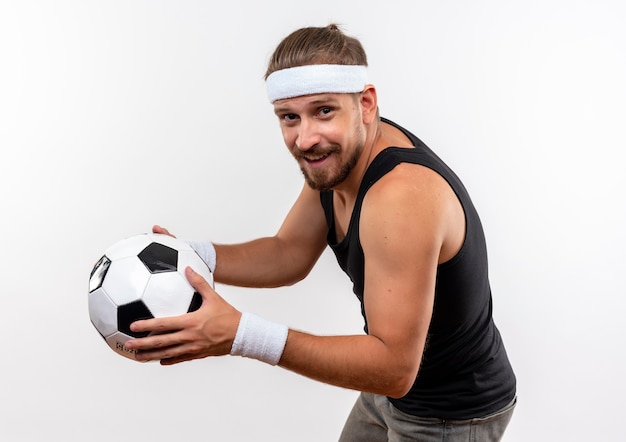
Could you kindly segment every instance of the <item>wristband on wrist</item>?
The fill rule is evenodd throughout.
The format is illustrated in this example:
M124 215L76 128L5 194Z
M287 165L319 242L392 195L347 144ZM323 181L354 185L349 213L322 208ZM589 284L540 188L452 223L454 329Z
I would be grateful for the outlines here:
M247 312L243 312L240 321L232 347L230 354L234 356L240 356L259 360L276 366L279 362L285 347L288 334L288 326L272 322Z
M214 245L209 241L184 241L188 244L193 248L200 257L207 265L212 274L214 273L216 266L216 251Z

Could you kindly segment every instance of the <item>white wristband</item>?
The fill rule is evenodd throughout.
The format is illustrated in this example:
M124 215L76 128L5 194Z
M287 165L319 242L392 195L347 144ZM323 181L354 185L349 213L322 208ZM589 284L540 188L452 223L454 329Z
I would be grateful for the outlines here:
M269 321L250 313L243 312L240 321L232 347L230 354L234 356L239 356L256 359L272 365L277 365L282 355L286 343L288 332L288 326Z
M214 273L216 266L216 251L214 245L209 241L192 241L186 240L185 242L190 245L207 265L212 274Z

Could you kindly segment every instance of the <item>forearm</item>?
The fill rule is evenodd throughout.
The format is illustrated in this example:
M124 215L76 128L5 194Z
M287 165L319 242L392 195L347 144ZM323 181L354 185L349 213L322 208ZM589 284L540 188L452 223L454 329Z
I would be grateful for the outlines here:
M214 244L216 252L217 260L214 276L216 282L237 286L266 288L271 287L276 287L294 284L306 276L322 251L301 250L301 253L295 253L293 246L291 248L277 237L266 237L244 243L231 245Z
M395 397L400 397L406 394L415 380L421 356L421 348L418 355L413 351L405 351L391 348L378 338L370 335L340 336L315 336L290 329L287 341L279 366L315 380L345 388Z

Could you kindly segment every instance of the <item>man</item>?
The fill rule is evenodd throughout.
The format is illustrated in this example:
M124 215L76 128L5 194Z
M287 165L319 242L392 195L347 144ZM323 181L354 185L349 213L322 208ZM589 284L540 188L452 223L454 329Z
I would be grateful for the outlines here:
M378 114L376 88L367 82L367 57L360 43L332 26L296 30L279 44L270 60L266 76L267 89L286 144L304 173L305 185L276 235L237 245L191 243L213 271L215 282L248 287L276 287L295 283L307 275L327 245L335 252L339 264L351 279L362 307L366 334L354 336L314 336L234 309L191 269L187 269L188 280L204 297L200 310L178 317L139 321L131 325L135 331L165 332L126 343L139 360L159 360L166 365L198 358L228 354L254 358L326 383L362 391L343 431L340 441L415 441L500 440L515 407L515 378L491 314L491 295L487 274L487 258L482 226L468 194L456 175L414 135ZM154 226L154 232L169 234L168 230Z

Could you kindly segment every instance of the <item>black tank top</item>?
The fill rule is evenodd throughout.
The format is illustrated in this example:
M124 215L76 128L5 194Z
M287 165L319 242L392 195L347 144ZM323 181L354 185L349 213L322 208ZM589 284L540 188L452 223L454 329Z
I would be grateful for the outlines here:
M461 249L457 255L437 268L434 308L419 372L411 391L401 399L388 398L399 410L416 416L446 419L466 419L484 416L502 408L515 398L516 381L499 333L492 319L492 300L488 274L486 243L480 219L464 186L456 175L439 157L414 135L391 121L381 119L402 131L413 142L414 148L388 147L376 156L366 171L360 187L346 236L340 243L336 241L333 208L333 191L321 192L321 200L329 229L327 240L340 266L352 280L354 292L361 303L361 311L365 320L365 333L368 331L363 301L364 285L364 257L359 238L359 222L363 198L370 187L399 163L411 163L428 167L443 177L455 192L465 212L466 224L466 236Z

